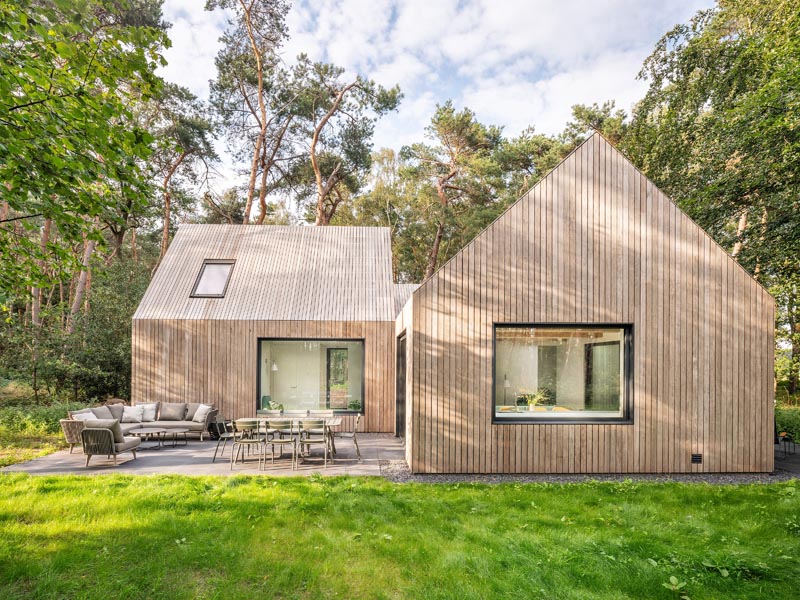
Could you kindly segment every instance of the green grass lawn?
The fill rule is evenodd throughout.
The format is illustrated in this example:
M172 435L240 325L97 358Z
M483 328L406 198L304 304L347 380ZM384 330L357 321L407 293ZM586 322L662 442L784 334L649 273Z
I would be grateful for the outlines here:
M767 485L725 486L643 483L456 485L395 484L375 478L166 477L95 476L45 477L0 475L0 598L576 598L795 598L800 580L800 499L795 482Z
M63 434L52 434L48 433L30 434L9 431L0 425L0 467L30 460L37 457L49 454L67 446Z

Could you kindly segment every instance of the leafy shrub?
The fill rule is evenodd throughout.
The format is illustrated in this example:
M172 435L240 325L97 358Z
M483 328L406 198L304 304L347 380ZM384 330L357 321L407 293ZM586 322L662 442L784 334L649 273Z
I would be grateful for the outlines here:
M48 406L9 406L0 408L0 428L10 432L26 435L35 435L54 434L60 432L60 425L59 420L65 418L69 410L73 410L84 407L83 405L72 403L55 403Z
M800 407L776 407L775 412L777 427L778 432L786 432L790 434L795 441L800 441Z

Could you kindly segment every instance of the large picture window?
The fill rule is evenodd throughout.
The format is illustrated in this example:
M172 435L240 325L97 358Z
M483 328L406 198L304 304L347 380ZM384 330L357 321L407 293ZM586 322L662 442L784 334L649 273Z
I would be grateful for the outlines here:
M631 331L629 326L565 325L498 325L494 328L494 418L496 422L542 421L546 422L573 421L626 421L630 419L629 388L631 349Z
M260 340L260 360L258 409L278 408L285 410L323 410L350 411L363 412L364 352L364 342L360 340L333 340L317 339L307 340L285 339Z

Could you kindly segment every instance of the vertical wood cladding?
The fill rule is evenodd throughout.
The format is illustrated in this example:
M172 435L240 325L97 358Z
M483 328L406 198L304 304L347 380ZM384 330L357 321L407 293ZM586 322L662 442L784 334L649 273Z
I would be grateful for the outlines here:
M257 346L259 338L290 337L345 339L365 339L364 413L359 429L368 432L394 432L394 321L359 322L269 321L135 319L133 323L132 374L132 399L136 402L152 401L175 402L204 402L217 406L225 418L252 417L256 412ZM344 416L341 430L352 430L354 417Z
M721 248L603 138L595 134L418 289L413 295L410 323L413 330L408 395L411 407L411 468L417 472L527 473L686 472L767 472L772 471L774 300ZM633 424L492 424L492 324L506 322L567 323L630 323L633 327ZM691 464L691 454L703 454L703 464Z

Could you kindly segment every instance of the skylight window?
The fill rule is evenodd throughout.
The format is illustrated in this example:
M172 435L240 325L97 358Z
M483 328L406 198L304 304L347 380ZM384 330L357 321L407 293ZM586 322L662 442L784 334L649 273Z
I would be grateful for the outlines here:
M230 277L234 263L232 260L214 260L206 259L203 263L192 293L191 297L203 297L220 298L224 297Z

